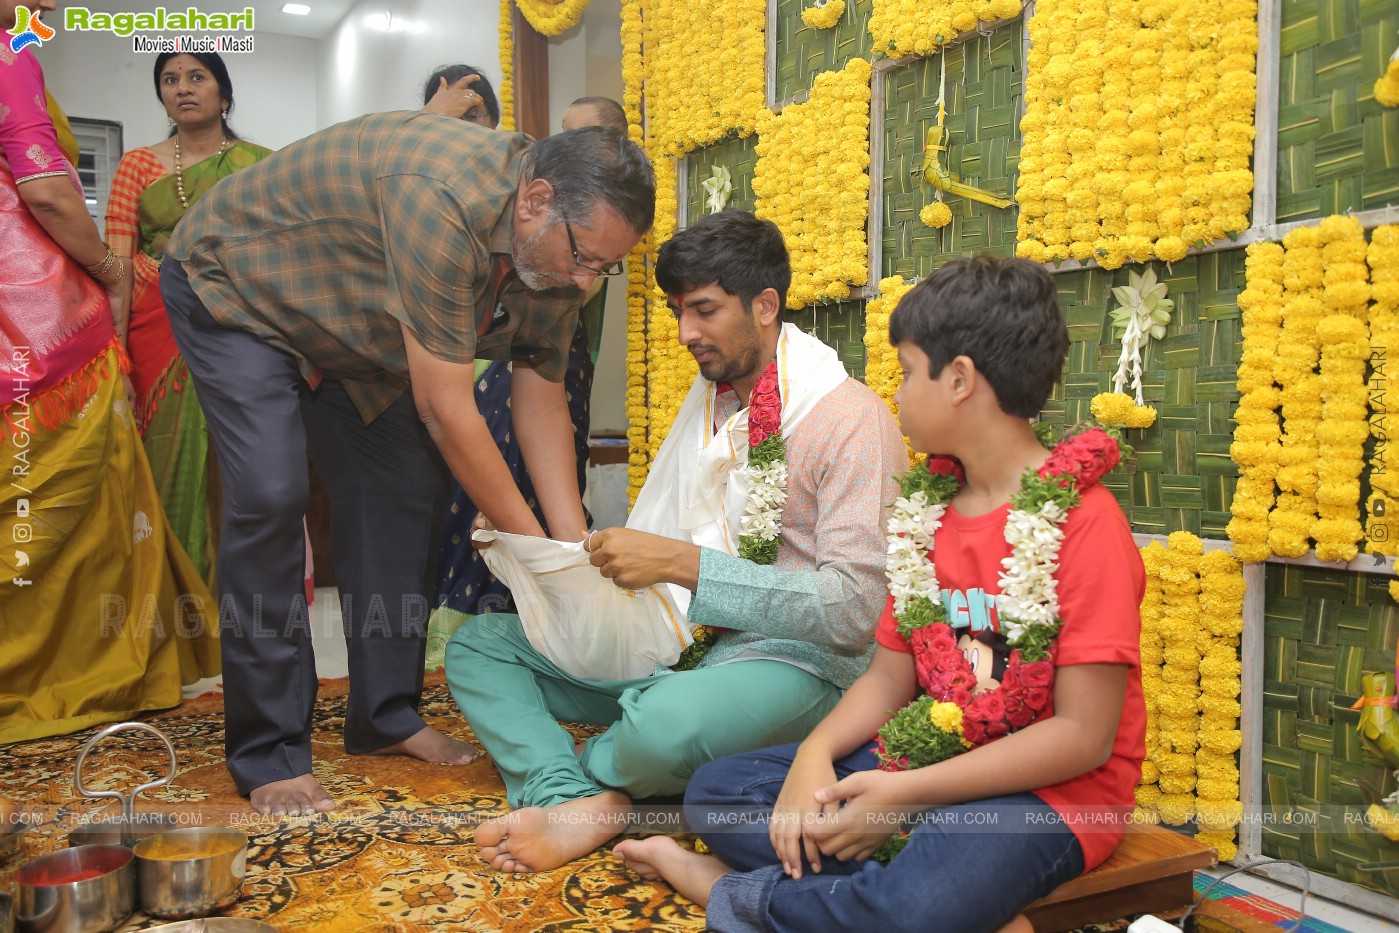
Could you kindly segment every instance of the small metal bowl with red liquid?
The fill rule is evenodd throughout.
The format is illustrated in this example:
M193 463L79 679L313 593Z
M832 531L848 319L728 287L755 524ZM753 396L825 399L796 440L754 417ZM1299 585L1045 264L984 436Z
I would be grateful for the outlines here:
M69 848L28 862L17 871L18 897L15 916L21 933L102 933L115 929L132 913L135 905L135 857L130 848L117 845L94 845Z

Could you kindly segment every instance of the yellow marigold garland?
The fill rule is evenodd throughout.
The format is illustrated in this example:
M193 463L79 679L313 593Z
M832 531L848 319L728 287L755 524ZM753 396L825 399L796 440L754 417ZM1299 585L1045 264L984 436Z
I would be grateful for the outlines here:
M1366 255L1371 279L1371 304L1369 310L1369 321L1373 393L1370 398L1370 428L1375 440L1368 476L1372 491L1367 507L1368 548L1371 552L1391 556L1399 554L1399 527L1391 525L1387 514L1399 501L1399 464L1390 456L1388 407L1396 396L1389 393L1390 363L1399 353L1399 226L1390 225L1374 228ZM1375 516L1376 503L1384 499L1386 516Z
M648 424L648 450L650 459L654 458L698 372L693 356L679 343L678 328L664 293L655 285L653 270L648 279L650 298L647 324ZM667 241L674 233L678 214L676 161L671 157L653 150L652 157L657 187L656 219L653 230L654 242L658 245Z
M757 200L756 215L773 221L782 231L791 256L793 276L786 307L797 309L819 300L844 300L850 296L850 285L861 286L868 280L866 220L868 216L870 63L854 58L842 70L818 74L807 102L786 107L780 115L764 109L758 119L759 142L752 186Z
M742 138L755 131L754 119L765 105L765 0L717 0L711 3L694 3L689 0L648 0L645 10L645 40L648 128L654 162L664 154L678 156L735 133ZM696 53L703 51L703 66L697 65Z
M865 330L863 339L866 349L865 383L886 403L897 419L898 409L894 396L901 384L901 374L896 349L889 343L889 318L901 298L912 288L914 283L906 280L901 276L892 276L879 281L879 295L867 302L865 310ZM910 462L914 458L910 448Z
M845 0L827 0L802 9L801 18L804 24L813 29L824 29L834 27L844 13L846 6Z
M1204 554L1201 540L1186 531L1170 535L1166 548L1156 541L1141 550L1147 584L1141 610L1142 626L1141 655L1143 692L1147 709L1146 756L1136 794L1139 814L1177 826L1195 818L1200 840L1217 848L1225 860L1235 855L1234 828L1241 821L1240 778L1235 757L1243 739L1238 727L1241 666L1239 654L1244 586L1240 562L1223 550Z
M628 495L633 504L646 478L650 459L648 431L646 335L648 252L654 248L653 233L648 233L629 254L627 289L627 373L625 402L628 420ZM628 135L639 144L644 144L642 128L642 90L644 78L644 64L642 58L642 0L623 0L621 15L622 67L624 89L622 102L628 123Z
M1298 557L1307 553L1312 526L1316 519L1317 467L1317 429L1322 413L1319 376L1314 372L1319 359L1316 330L1326 310L1321 300L1323 273L1319 233L1317 227L1304 227L1289 232L1284 239L1283 283L1286 290L1283 308L1283 322L1275 367L1275 380L1281 388L1284 433L1276 482L1279 491L1277 502L1269 517L1269 543L1273 552L1284 557Z
M498 101L500 109L500 130L515 131L513 19L511 0L501 0L500 7L499 38L499 55L502 72L502 78L498 91Z
M1161 566L1161 583L1164 605L1160 626L1163 650L1162 684L1156 699L1158 718L1158 743L1154 752L1148 750L1161 773L1158 782L1161 792L1157 806L1163 820L1171 825L1181 825L1195 814L1194 796L1196 773L1195 757L1199 738L1198 683L1201 654L1195 638L1200 625L1198 562L1203 549L1200 540L1189 532L1177 532L1169 535L1165 558Z
M1069 257L1081 261L1093 258L1095 245L1102 237L1101 213L1098 192L1094 184L1094 173L1099 167L1095 153L1100 141L1109 135L1104 131L1104 103L1110 96L1104 64L1104 41L1110 20L1107 0L1076 0L1077 21L1074 27L1083 34L1077 52L1077 65L1068 85L1068 95L1063 107L1068 159L1061 171L1069 187L1064 199Z
M1090 404L1090 409L1095 419L1104 424L1140 429L1149 427L1156 422L1157 412L1152 406L1138 406L1130 395L1119 392L1104 392L1094 396Z
M1164 596L1161 583L1161 574L1166 558L1166 549L1157 541L1140 550L1145 570L1145 589L1140 611L1141 623L1140 652L1142 687L1146 713L1145 744L1147 755L1143 761L1141 775L1136 792L1138 808L1144 814L1156 815L1161 793L1158 784L1161 773L1153 752L1159 747L1159 728L1157 700L1162 688L1162 666L1164 662L1164 646L1161 634L1161 623L1164 613Z
M1274 504L1275 480L1279 464L1281 431L1278 412L1282 397L1274 382L1274 366L1282 321L1283 280L1282 273L1284 251L1280 243L1260 242L1248 246L1246 264L1246 287L1237 298L1241 310L1243 346L1236 384L1241 396L1235 415L1236 429L1229 453L1241 472L1230 508L1233 516L1226 530L1241 561L1262 561L1273 555L1268 540L1268 516Z
M953 217L951 210L945 202L936 200L922 207L919 215L920 221L930 228L938 229L946 226L952 221Z
M1028 26L1030 37L1017 200L1020 205L1017 254L1039 262L1091 258L1105 268L1116 268L1127 261L1180 260L1193 243L1211 241L1247 229L1252 187L1251 158L1255 92L1256 0L1204 0L1195 4L1159 4L1145 0L1109 6L1105 0L1040 0Z
M978 24L1019 17L1021 10L1020 0L921 0L874 0L868 26L876 50L891 57L929 54L961 33L977 28Z
M1235 756L1243 742L1239 724L1242 667L1239 652L1245 584L1239 562L1225 551L1213 551L1202 556L1199 560L1201 629L1197 644L1201 647L1199 748L1196 753L1196 805L1197 839L1215 847L1222 861L1231 860L1236 853L1235 828L1241 819L1240 778Z
M577 24L586 8L588 0L515 0L524 17L536 31L546 36L556 36Z
M1317 517L1311 532L1318 560L1347 562L1355 557L1364 532L1359 520L1360 478L1365 463L1364 444L1369 434L1366 371L1370 350L1367 316L1370 294L1366 262L1366 242L1360 223L1352 217L1332 216L1320 223L1325 315L1318 324L1317 339L1320 346L1320 385L1323 415L1317 427L1318 460Z
M1399 58L1391 58L1387 65L1385 74L1378 79L1373 87L1373 92L1376 100L1382 105L1388 107L1399 107Z

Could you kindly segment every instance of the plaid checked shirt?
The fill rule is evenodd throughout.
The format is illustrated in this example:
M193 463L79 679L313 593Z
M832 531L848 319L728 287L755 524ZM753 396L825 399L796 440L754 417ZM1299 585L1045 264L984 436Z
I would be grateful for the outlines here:
M415 111L367 115L317 132L217 184L182 218L166 251L182 263L194 289L218 324L247 332L297 358L308 381L340 378L367 424L408 388L407 357L400 324L407 326L430 353L449 362L468 363L477 357L528 362L546 380L562 382L583 293L573 286L531 293L511 274L497 297L498 273L509 266L513 235L513 211L521 157L531 142L523 135L488 130L464 121ZM490 322L478 339L478 322Z

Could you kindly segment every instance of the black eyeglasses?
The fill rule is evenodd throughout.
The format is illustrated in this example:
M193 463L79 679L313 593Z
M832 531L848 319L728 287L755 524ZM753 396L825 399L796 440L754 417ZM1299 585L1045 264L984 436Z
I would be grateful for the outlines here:
M602 269L598 269L582 263L579 255L575 238L567 217L560 212L560 216L567 234L574 263L574 271L579 271L598 276L606 277L619 275L623 270L622 262L615 262Z

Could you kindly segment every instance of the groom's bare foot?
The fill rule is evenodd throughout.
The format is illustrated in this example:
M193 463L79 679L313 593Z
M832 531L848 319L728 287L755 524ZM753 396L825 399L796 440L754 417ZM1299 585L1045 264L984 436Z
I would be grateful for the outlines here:
M613 849L614 854L623 859L629 869L648 880L663 879L680 893L702 907L706 907L714 884L732 869L716 857L709 855L702 855L683 848L668 836L659 835L640 839L627 839L617 844Z
M372 754L385 755L402 754L428 762L451 765L461 765L468 764L477 759L481 753L472 744L457 740L440 732L430 726L424 726L420 731L402 741L378 750Z
M606 791L597 795L549 807L527 807L482 824L477 828L475 836L483 860L499 871L522 873L552 870L591 852L626 829L631 803L627 796L617 791Z
M250 802L257 812L264 815L281 816L292 816L311 815L318 812L327 812L335 810L337 805L310 773L294 778L267 783L252 790L250 794Z

